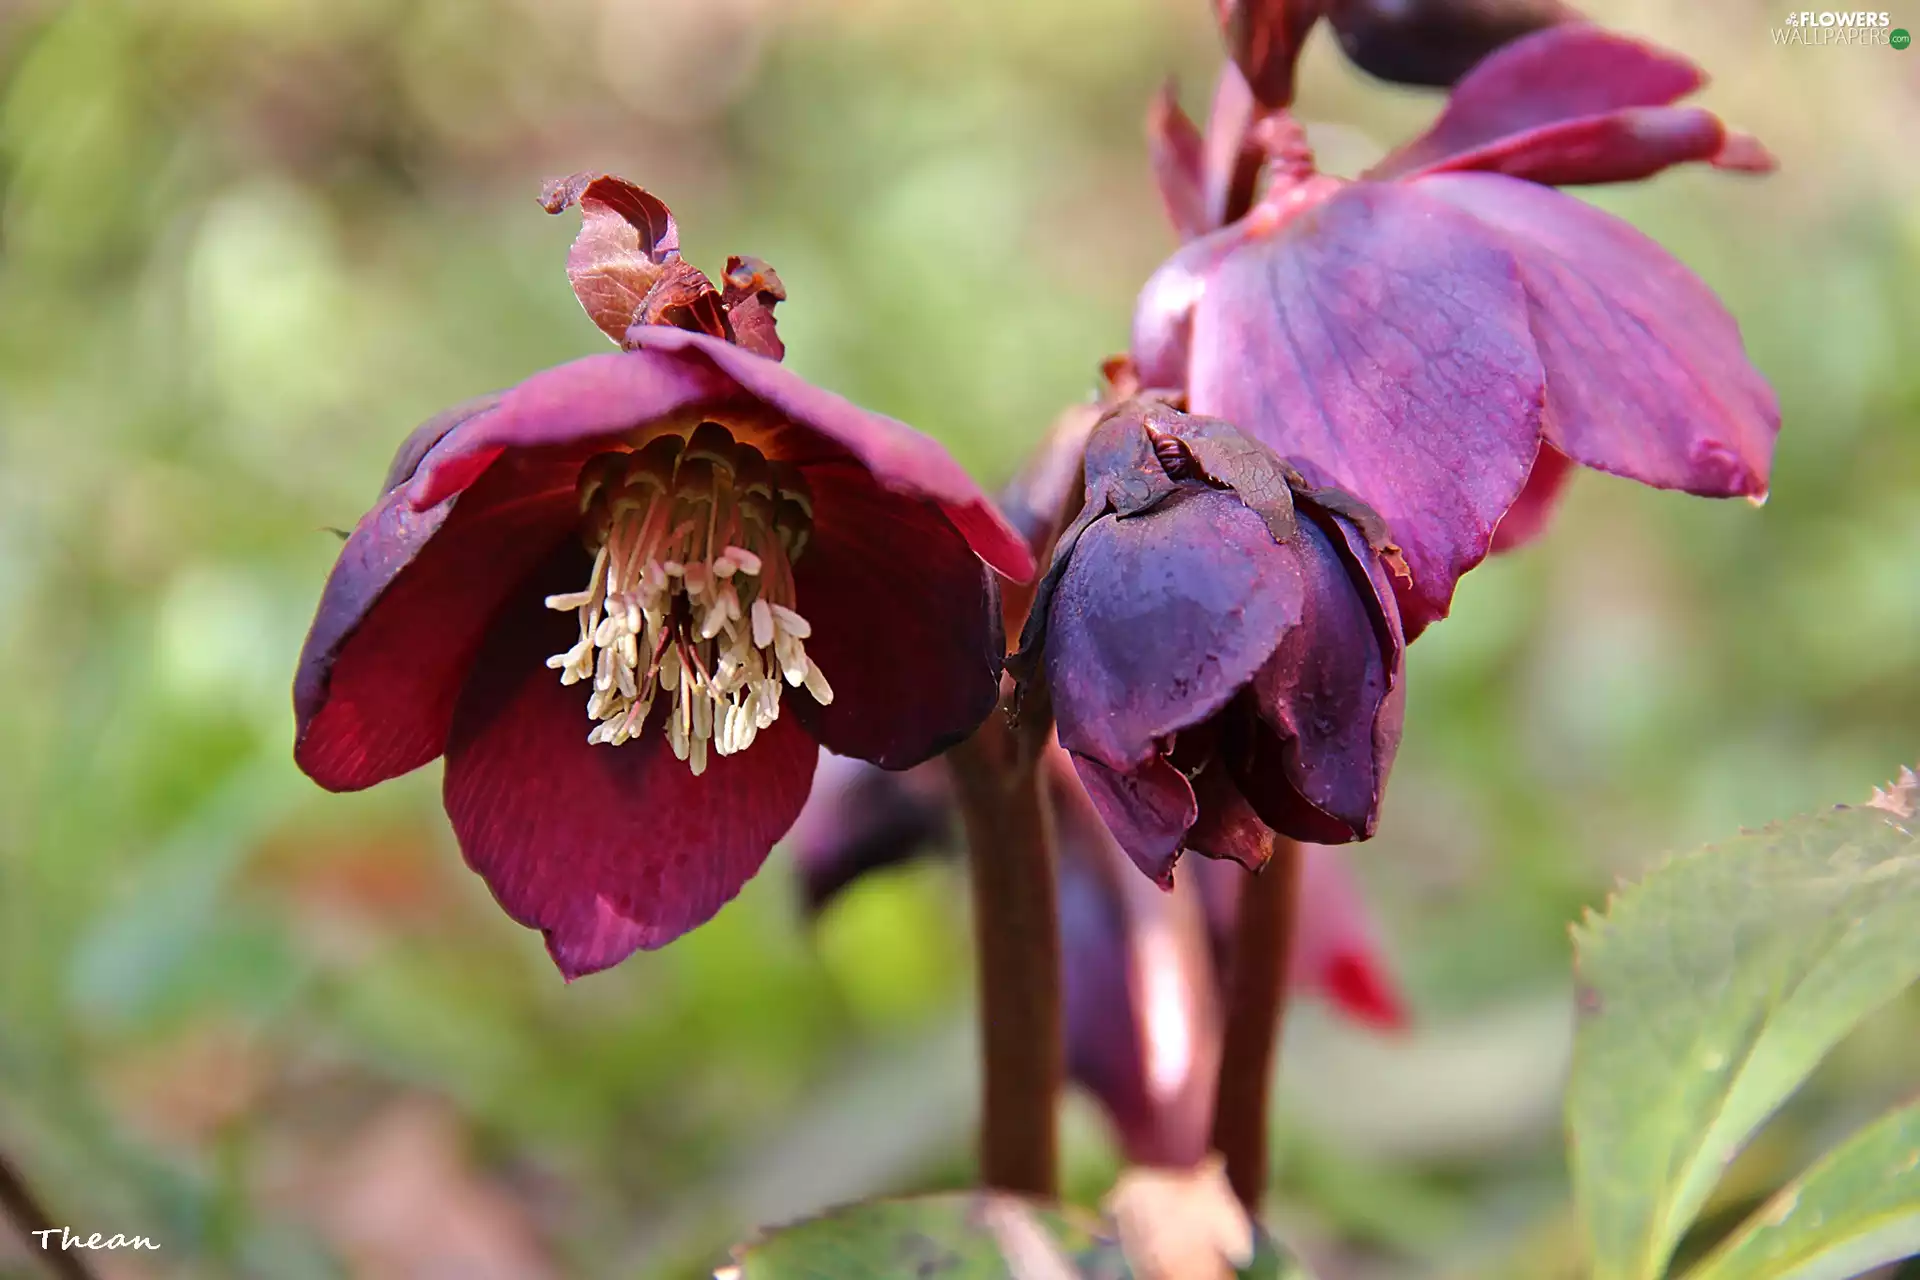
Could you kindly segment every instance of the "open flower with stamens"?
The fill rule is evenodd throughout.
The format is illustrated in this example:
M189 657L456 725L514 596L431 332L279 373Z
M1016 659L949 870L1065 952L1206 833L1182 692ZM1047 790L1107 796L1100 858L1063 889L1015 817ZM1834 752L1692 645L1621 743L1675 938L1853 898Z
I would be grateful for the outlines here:
M711 917L753 874L804 804L820 745L894 769L915 765L972 731L996 704L1003 648L995 593L985 565L1015 579L1031 575L1032 554L940 447L902 424L811 386L777 364L768 288L717 291L659 244L672 241L671 222L649 242L671 270L622 334L624 350L573 361L436 419L406 442L382 497L353 530L328 581L295 678L296 761L330 790L361 789L446 755L444 801L465 857L513 918L544 933L555 961L569 978L610 966L639 948L658 947ZM608 297L648 296L582 270L575 282L590 310ZM636 189L613 190L635 216L665 209ZM683 316L707 332L656 323Z

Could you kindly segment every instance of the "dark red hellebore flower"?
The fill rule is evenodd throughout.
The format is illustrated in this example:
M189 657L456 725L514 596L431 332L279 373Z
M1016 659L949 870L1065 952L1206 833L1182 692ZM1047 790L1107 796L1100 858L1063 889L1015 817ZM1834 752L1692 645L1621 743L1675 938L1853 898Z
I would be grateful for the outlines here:
M444 802L466 859L513 918L544 933L553 959L570 979L669 941L711 917L753 874L805 803L820 745L895 769L917 764L973 730L996 703L1003 642L993 592L981 561L1016 579L1032 572L1031 552L939 446L903 425L813 387L744 343L775 354L767 271L750 268L722 294L679 258L672 221L658 201L616 178L574 184L588 216L569 273L595 321L622 334L625 350L567 363L434 421L404 444L386 493L353 530L327 583L296 674L297 763L327 789L358 790L446 755Z
M1025 687L1044 669L1061 745L1068 750L1098 812L1123 848L1149 876L1166 885L1183 847L1258 869L1270 855L1274 834L1331 845L1372 834L1385 779L1400 735L1402 639L1387 564L1396 557L1374 515L1344 495L1308 487L1267 450L1222 421L1183 414L1151 399L1120 405L1095 428L1085 452L1085 506L1060 538L1010 666Z
M1290 461L1310 482L1351 492L1384 518L1412 573L1396 586L1409 638L1447 611L1457 579L1490 552L1536 533L1572 461L1654 485L1709 496L1764 497L1779 414L1773 393L1748 361L1735 322L1696 276L1631 226L1550 186L1639 179L1686 160L1754 171L1772 165L1764 149L1699 108L1672 105L1705 80L1689 61L1583 23L1566 23L1528 35L1487 58L1459 82L1434 127L1353 183L1317 173L1291 119L1275 113L1253 126L1273 157L1271 186L1247 217L1187 244L1148 282L1135 317L1134 356L1146 386L1184 389L1190 410L1228 419ZM1167 132L1158 167L1171 209L1201 209L1211 177L1188 127Z
M1201 859L1173 892L1164 892L1140 877L1096 814L1065 752L1053 746L1044 764L1055 807L1064 1025L1069 1075L1100 1102L1130 1163L1189 1167L1206 1154L1222 1035L1222 993L1245 871L1231 863ZM904 862L949 842L954 827L950 778L944 762L935 761L906 772L887 772L861 762L824 755L811 797L789 838L809 915L818 913L859 876ZM1369 915L1341 852L1309 846L1304 852L1299 915L1288 970L1294 990L1320 996L1341 1016L1372 1028L1404 1027L1407 1011Z

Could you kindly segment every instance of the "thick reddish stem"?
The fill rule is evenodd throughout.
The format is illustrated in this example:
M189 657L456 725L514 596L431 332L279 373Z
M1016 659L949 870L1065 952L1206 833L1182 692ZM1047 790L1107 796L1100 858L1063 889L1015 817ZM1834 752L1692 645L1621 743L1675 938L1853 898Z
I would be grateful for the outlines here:
M1266 866L1243 884L1233 942L1226 1026L1215 1106L1212 1144L1225 1156L1229 1181L1242 1204L1256 1217L1268 1183L1269 1097L1278 1039L1282 1028L1288 987L1288 966L1298 907L1301 849L1295 841L1279 839Z
M981 1180L988 1187L1050 1198L1057 1194L1057 1101L1065 1075L1051 817L1037 757L1000 715L994 715L974 736L950 752L969 848L983 1073Z

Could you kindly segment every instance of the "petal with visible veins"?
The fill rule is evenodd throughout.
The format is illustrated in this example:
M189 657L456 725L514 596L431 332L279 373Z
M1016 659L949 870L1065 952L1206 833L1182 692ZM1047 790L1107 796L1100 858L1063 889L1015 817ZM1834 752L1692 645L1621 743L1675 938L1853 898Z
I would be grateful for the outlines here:
M714 758L699 777L673 755L657 719L633 740L617 748L587 743L586 685L562 686L544 662L578 638L574 617L541 607L543 595L573 586L586 574L585 554L569 547L549 561L505 608L480 651L456 706L447 747L444 801L464 856L512 918L545 934L550 954L569 980L610 966L637 949L658 948L711 918L751 878L801 810L813 777L818 748L794 717L783 715L742 753Z
M1313 484L1335 486L1362 500L1387 522L1411 569L1412 583L1395 582L1408 637L1446 613L1457 578L1485 557L1494 528L1521 491L1539 446L1545 381L1530 325L1527 299L1512 253L1481 223L1410 186L1361 182L1298 216L1279 235L1247 243L1216 269L1193 313L1190 400L1192 411L1227 419L1293 462Z
M987 572L959 533L933 502L884 489L859 467L845 462L802 469L813 494L814 525L805 550L795 564L796 607L813 627L806 650L834 689L833 702L823 708L803 691L794 692L787 705L829 750L897 769L916 765L974 731L997 704L1004 647Z
M426 511L413 510L402 487L390 492L352 532L330 575L302 652L295 682L296 761L319 785L338 791L361 789L429 762L442 752L456 698L487 626L498 608L535 566L571 535L578 518L574 487L582 456L577 450L528 450L498 460L465 494Z
M1781 415L1773 392L1747 358L1737 324L1702 281L1649 238L1619 219L1568 196L1518 180L1488 175L1449 175L1421 180L1419 188L1470 213L1505 236L1518 261L1547 375L1547 440L1577 463L1658 486L1710 496L1764 495Z
M1173 868L1186 833L1198 816L1193 790L1185 779L1165 758L1156 755L1128 773L1112 770L1092 759L1075 754L1072 759L1077 774L1096 813L1122 849L1146 875L1165 888L1173 887Z

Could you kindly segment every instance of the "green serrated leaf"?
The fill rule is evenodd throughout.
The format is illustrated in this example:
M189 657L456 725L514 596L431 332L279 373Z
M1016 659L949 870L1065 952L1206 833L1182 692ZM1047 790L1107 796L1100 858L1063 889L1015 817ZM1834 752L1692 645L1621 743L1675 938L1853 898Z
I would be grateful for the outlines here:
M1846 1141L1756 1213L1754 1217L1687 1274L1686 1280L1846 1280L1881 1265L1920 1253L1920 1101L1891 1112Z
M1595 1280L1653 1280L1663 1274L1674 1247L1739 1148L1860 1020L1920 977L1920 843L1897 814L1873 808L1843 808L1791 822L1677 859L1619 895L1606 912L1575 931L1582 1017L1567 1101L1575 1190L1589 1234Z

